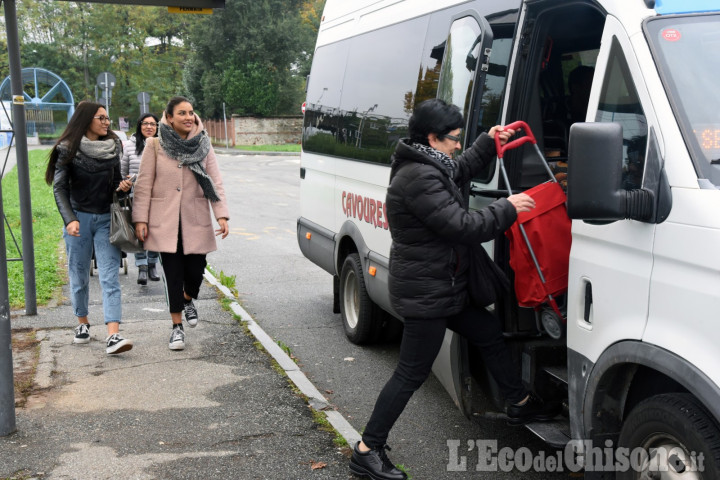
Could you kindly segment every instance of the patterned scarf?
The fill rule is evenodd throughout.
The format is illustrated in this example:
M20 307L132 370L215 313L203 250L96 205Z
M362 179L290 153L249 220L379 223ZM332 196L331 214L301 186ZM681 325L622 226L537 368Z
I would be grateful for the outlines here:
M220 199L215 189L214 183L203 167L201 162L209 153L211 146L209 138L204 130L199 134L191 138L185 139L181 138L177 132L170 126L164 123L160 123L158 133L159 144L167 155L171 158L178 161L180 165L185 165L192 171L204 193L204 197L208 199L212 202L218 202Z
M456 161L446 154L433 148L429 146L418 143L413 143L412 146L419 151L436 160L437 160L447 167L449 171L449 177L454 180L454 176L456 168Z

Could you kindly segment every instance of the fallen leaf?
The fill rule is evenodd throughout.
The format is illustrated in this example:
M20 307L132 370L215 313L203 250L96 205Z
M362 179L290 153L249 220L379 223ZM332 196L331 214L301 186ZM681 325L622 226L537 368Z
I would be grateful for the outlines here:
M328 465L324 462L319 462L311 461L311 469L314 470L321 469L327 466Z
M334 391L332 390L327 389L326 391L325 389L325 393L330 394L334 394Z

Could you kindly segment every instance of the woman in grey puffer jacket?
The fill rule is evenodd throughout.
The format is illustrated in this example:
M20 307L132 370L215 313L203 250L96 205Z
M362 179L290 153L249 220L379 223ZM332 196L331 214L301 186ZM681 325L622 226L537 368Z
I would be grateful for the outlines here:
M136 132L124 144L124 152L120 164L122 178L127 178L128 176L134 180L139 171L142 155L147 138L152 137L157 137L159 118L151 113L146 113L141 115L137 122ZM135 254L135 264L138 268L138 276L137 283L141 285L147 285L148 276L152 281L156 281L160 280L156 267L159 257L158 252L146 251Z

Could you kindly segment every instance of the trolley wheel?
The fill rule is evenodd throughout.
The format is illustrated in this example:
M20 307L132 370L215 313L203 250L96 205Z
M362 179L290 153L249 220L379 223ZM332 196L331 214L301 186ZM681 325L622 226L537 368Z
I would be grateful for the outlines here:
M720 430L704 407L690 394L675 393L656 395L643 401L633 408L622 425L618 446L627 448L631 455L631 463L640 463L624 472L618 472L616 478L620 480L661 479L683 479L704 480L720 478ZM636 459L637 455L632 455L636 448L641 448L644 452L641 458Z
M121 261L124 273L126 276L128 273L128 262L126 257L125 257L121 259Z
M551 307L543 307L540 313L540 319L544 330L550 337L556 340L563 338L566 333L566 323Z
M351 253L346 257L341 270L339 293L340 307L344 330L348 339L355 344L367 343L375 339L377 330L380 310L369 297L362 272L362 266L358 253Z

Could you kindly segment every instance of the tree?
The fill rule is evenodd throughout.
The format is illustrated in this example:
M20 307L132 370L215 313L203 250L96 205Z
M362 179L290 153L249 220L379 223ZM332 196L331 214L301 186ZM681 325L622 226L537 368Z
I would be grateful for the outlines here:
M224 101L232 113L266 115L297 113L303 100L304 72L309 69L309 54L314 44L317 27L315 8L321 3L298 0L226 0L226 7L201 21L190 30L190 57L185 75L185 85L196 102L196 106L205 116L214 117L220 115Z

